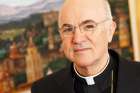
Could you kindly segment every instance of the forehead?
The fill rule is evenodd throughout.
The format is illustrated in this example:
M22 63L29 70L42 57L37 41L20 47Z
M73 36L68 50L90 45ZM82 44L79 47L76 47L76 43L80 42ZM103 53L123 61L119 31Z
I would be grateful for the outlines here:
M97 22L103 19L105 19L105 10L103 5L100 1L100 3L93 3L93 2L91 3L81 2L77 4L77 2L73 3L70 3L65 5L60 12L59 19L59 26L60 26L66 23L71 24L77 24L83 22L81 21L90 20L88 19L93 20ZM83 0L81 1L85 1L87 0ZM76 1L78 0L74 0Z

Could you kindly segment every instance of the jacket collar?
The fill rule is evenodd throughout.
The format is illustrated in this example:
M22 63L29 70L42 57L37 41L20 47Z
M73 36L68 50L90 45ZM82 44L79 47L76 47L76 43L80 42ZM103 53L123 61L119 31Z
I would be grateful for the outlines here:
M75 93L74 90L74 85L73 70L73 66L71 63L71 66L67 67L64 72L62 77L62 75L61 75L57 78L55 78L55 80L59 86L58 86L60 90L61 93ZM111 60L115 58L116 62L116 64L112 66L115 66L112 68L118 68L119 57L117 53L112 50L109 50L109 55L110 53ZM117 71L119 70L115 69L116 72L119 72ZM60 84L60 79L62 81ZM97 82L98 84L101 82ZM114 87L116 87L115 85Z

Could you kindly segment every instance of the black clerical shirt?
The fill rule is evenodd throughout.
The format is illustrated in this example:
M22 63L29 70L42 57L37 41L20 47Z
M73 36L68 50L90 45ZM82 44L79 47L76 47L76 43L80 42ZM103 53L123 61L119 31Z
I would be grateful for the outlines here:
M74 87L75 93L111 93L112 89L113 88L115 87L114 83L116 82L112 80L115 80L113 79L115 75L113 74L114 72L112 71L116 71L114 69L113 60L111 57L108 65L104 71L100 74L97 76L93 78L95 82L96 83L92 85L88 85L85 79L82 78L78 76L74 70L75 69L73 68L72 68L73 70L72 70L74 81ZM114 90L113 93L115 93L114 91L116 90Z

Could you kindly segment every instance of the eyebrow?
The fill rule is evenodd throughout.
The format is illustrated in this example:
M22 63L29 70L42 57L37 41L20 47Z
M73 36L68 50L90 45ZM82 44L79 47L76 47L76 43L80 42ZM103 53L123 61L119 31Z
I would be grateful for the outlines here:
M80 25L85 24L90 22L95 23L96 23L94 20L90 19L86 20L85 20L80 23Z
M85 20L80 23L80 25L82 25L90 22L95 23L96 23L94 20L90 19L86 20ZM71 24L64 23L66 24L63 24L61 28L66 27L74 26Z

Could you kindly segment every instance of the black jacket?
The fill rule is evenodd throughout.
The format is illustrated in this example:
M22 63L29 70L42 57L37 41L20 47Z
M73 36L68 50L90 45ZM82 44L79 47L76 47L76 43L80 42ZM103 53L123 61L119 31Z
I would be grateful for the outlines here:
M117 70L116 83L116 87L115 85L116 92L114 93L140 93L140 63L138 62L129 61L120 57L119 56L117 53L111 50L109 50L110 55L115 61L115 63L114 63L117 69L116 72ZM64 69L62 69L62 70L44 78L33 83L31 90L32 93L74 93L74 84L73 79L71 73L71 69L72 68L68 67Z

